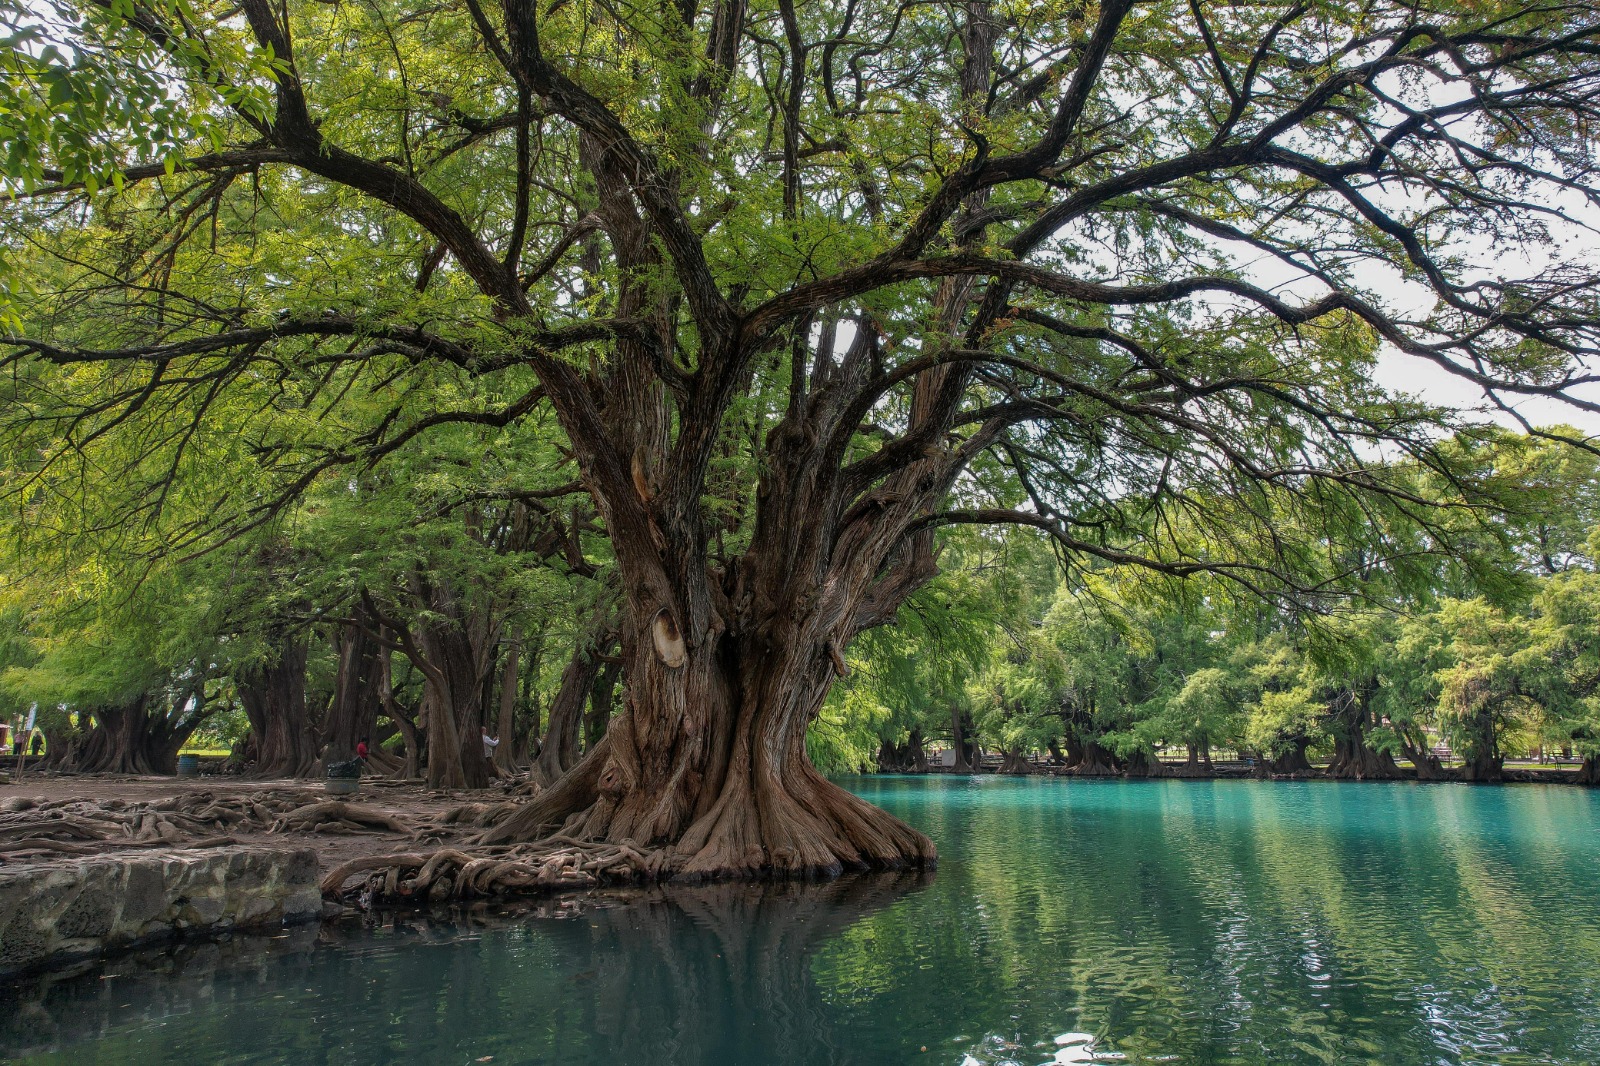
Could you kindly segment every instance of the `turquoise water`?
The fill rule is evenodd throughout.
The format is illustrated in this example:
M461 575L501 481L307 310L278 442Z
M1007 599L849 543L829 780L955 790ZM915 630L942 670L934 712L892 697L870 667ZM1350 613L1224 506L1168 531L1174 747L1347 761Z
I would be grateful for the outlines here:
M936 876L852 878L824 886L724 886L692 892L647 892L628 904L552 903L520 915L493 908L431 920L414 917L290 934L258 947L206 946L22 990L23 1000L0 1008L0 1052L30 1063L693 1063L738 1064L1021 1063L1600 1063L1600 793L1556 786L1469 787L1453 785L864 778L850 786L932 834L943 856Z

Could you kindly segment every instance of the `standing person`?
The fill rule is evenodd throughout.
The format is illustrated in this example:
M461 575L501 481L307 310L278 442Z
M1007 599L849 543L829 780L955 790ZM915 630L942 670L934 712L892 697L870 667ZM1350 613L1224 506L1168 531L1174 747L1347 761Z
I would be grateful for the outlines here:
M369 750L368 743L368 738L362 737L358 742L355 751L356 757L364 763L367 759Z
M24 738L19 728L13 728L12 733L12 754L16 756L22 756L24 747Z
M42 732L36 730L32 736L31 749L31 753L34 757L38 757L42 752L44 744L44 738Z
M497 738L490 737L486 725L481 727L481 736L484 756L491 777L501 777L498 767L494 764L494 750L500 742Z

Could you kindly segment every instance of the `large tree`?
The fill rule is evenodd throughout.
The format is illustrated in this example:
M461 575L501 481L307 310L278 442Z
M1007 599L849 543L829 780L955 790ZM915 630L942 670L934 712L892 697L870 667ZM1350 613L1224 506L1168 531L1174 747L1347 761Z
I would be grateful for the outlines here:
M931 842L818 774L804 740L855 635L886 622L937 570L937 529L952 523L1013 523L1044 529L1067 555L1139 562L1175 574L1216 571L1261 594L1317 600L1381 557L1396 565L1441 547L1431 507L1374 457L1444 467L1431 442L1442 413L1384 393L1371 382L1380 345L1474 383L1498 403L1581 392L1595 341L1593 257L1562 240L1594 200L1590 136L1600 78L1600 10L1578 3L1105 0L1095 3L685 2L669 6L389 1L58 0L23 12L7 5L27 36L7 44L6 170L21 196L6 211L11 483L36 509L76 500L111 469L108 523L137 521L167 548L197 546L277 517L319 478L394 455L442 423L501 425L551 411L612 545L621 603L625 709L582 763L491 835L526 839L559 824L572 836L661 846L679 876L800 875L934 860ZM1174 503L1205 538L1170 537ZM1445 476L1453 502L1472 501L1473 485Z

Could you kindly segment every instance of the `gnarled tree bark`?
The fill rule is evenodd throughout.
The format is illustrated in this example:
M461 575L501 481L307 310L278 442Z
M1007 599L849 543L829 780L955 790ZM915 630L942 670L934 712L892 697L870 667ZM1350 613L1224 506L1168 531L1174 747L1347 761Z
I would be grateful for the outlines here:
M1338 779L1369 780L1385 780L1401 777L1401 772L1389 752L1372 749L1367 738L1367 731L1379 723L1370 705L1371 686L1362 686L1356 689L1344 689L1335 696L1336 711L1333 728L1335 749L1328 768L1329 776Z
M270 661L239 672L235 678L238 694L251 726L256 756L250 774L260 777L309 777L315 773L318 760L318 748L307 711L306 690L307 638L302 634L280 633L273 642Z
M603 620L580 634L562 676L548 713L548 723L532 773L535 781L546 787L577 763L584 712L593 697L595 688L605 665L603 657L608 655L615 641L615 635L605 631Z
M1454 775L1442 763L1427 744L1427 737L1418 731L1417 735L1411 735L1411 731L1402 729L1397 731L1402 753L1414 766L1416 779L1420 781L1440 781L1453 779Z
M1295 737L1290 743L1288 748L1276 756L1264 756L1257 769L1257 777L1274 776L1287 776L1299 774L1311 774L1314 769L1306 756L1310 741L1307 737Z
M322 764L347 761L355 757L356 746L363 739L368 739L370 748L379 712L382 708L381 688L386 650L375 635L381 624L367 609L364 597L357 605L355 618L339 627L335 640L338 662L333 698L323 730Z

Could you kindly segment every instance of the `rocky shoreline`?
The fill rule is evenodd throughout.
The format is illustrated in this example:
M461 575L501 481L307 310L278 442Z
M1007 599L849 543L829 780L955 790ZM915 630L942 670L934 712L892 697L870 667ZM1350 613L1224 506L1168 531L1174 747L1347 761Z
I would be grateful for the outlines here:
M0 900L4 900L0 929L0 981L48 968L185 936L207 936L235 930L276 928L316 920L323 914L316 856L309 848L230 846L213 849L110 854L0 872Z
M236 780L37 775L0 793L0 980L169 940L284 927L344 910L323 902L321 880L326 871L371 854L389 854L401 848L442 849L475 831L473 816L507 800L502 792L466 795L432 792L416 785L367 784L364 795L335 799L305 782L252 782Z

